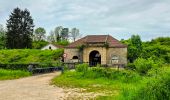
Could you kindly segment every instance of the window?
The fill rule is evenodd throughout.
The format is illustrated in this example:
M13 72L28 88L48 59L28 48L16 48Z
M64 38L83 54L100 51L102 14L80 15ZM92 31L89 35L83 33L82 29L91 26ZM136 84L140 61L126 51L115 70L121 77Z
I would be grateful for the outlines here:
M78 56L73 56L72 60L73 59L78 59Z
M49 49L51 49L51 46L49 46Z
M78 56L73 56L72 61L73 62L79 62Z
M115 55L113 55L111 59L111 64L118 64L119 61L119 57Z

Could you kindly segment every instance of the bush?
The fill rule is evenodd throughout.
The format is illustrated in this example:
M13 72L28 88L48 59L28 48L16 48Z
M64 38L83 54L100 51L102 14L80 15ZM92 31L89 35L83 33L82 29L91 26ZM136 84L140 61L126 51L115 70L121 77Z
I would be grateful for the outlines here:
M135 63L128 63L126 67L125 66L126 69L135 70L136 68L134 64Z
M170 76L169 78L170 73L166 74L165 72L165 74L154 78L147 83L145 87L144 85L141 89L139 89L133 99L136 100L170 100Z
M80 65L76 65L76 69L74 69L78 72L87 72L89 65L87 64L78 64Z
M33 41L32 44L32 48L35 49L40 49L48 44L48 42L44 41Z
M18 70L27 70L29 65L30 64L0 64L0 68L5 69Z
M62 46L67 46L69 43L69 41L65 40L63 40L58 42L55 44L64 45Z
M156 67L156 65L154 61L150 58L148 59L139 58L135 60L134 64L136 68L137 71L142 74L146 74L148 71L149 70L154 67Z
M140 75L137 75L139 74L129 70L123 70L119 71L114 69L106 68L98 67L94 67L89 69L87 69L89 70L84 73L86 74L82 74L82 77L86 78L90 79L89 78L93 79L100 78L105 78L113 80L119 80L123 82L133 82L131 81L135 82L139 80L141 78Z

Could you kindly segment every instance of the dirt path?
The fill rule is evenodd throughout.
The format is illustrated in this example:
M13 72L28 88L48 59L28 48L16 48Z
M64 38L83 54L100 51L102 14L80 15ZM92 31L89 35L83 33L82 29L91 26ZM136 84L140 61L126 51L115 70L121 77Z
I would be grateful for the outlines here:
M59 73L61 72L54 72L56 73L51 73L47 74L39 75L25 78L13 80L0 81L0 100L61 100L65 99L67 94L65 92L62 88L51 86L53 85L49 85L51 79L57 75L61 74Z
M52 78L58 75L60 75L60 72L57 72L53 73L45 74L41 75L33 76L30 77L13 80L0 81L0 100L86 100L93 99L97 96L102 94L91 93L93 92L88 93L83 92L81 92L85 90L83 89L64 89L56 86L50 85L49 85Z

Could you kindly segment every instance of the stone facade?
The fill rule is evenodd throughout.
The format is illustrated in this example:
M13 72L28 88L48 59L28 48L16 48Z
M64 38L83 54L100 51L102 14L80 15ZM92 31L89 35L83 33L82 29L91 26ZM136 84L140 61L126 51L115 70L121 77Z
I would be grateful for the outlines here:
M72 48L66 49L64 51L67 55L66 59L65 57L65 62L74 62L73 57L76 56L78 57L80 63L81 62L85 62L89 63L90 62L89 60L89 56L92 51L98 51L100 53L101 57L101 64L105 64L109 65L116 64L125 64L126 66L127 62L127 48L114 48L98 47L87 47L83 49L83 52L80 52L79 49ZM113 57L117 57L117 59L112 59ZM116 60L118 61L113 61Z
M100 39L99 43L98 40L95 40L95 42L93 42L93 38L89 36L81 39L75 42L74 42L64 49L64 53L68 56L64 59L64 62L75 62L75 61L79 62L83 62L91 64L92 63L96 62L102 65L107 65L111 66L117 64L121 64L126 65L127 63L127 46L121 43L117 40L109 36L103 35L105 36L92 36L96 38L100 38ZM84 45L83 49L78 48L78 46L81 46ZM89 38L91 39L88 41L87 42L87 37L89 40ZM89 41L91 40L90 44L89 42ZM79 60L76 60L77 59Z

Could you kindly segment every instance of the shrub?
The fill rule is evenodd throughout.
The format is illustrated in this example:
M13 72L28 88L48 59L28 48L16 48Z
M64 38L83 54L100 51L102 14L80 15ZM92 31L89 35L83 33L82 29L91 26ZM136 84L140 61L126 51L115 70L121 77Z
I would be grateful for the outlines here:
M88 68L89 65L87 64L78 64L80 65L76 65L76 69L74 69L78 72L87 72Z
M135 66L137 71L142 74L146 74L148 71L149 70L154 67L155 67L154 61L150 58L148 59L139 58L135 60L134 64Z
M170 73L166 74L165 74L154 78L147 83L145 87L144 85L141 89L139 89L134 97L134 100L169 100L170 98L170 76L169 78Z
M65 40L63 40L58 42L55 44L64 45L62 46L67 46L69 43L69 41Z
M135 70L136 68L134 64L135 63L128 63L126 67L125 66L126 69Z

